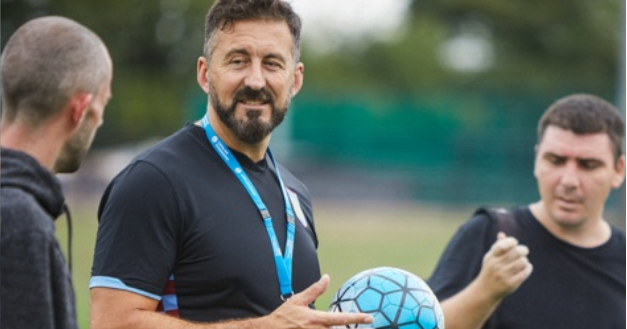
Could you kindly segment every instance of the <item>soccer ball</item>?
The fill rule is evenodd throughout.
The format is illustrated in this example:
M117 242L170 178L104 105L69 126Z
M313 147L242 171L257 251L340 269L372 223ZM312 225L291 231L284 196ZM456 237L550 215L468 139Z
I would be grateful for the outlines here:
M346 328L406 329L444 329L444 318L438 300L426 283L418 277L406 271L390 267L380 267L361 272L351 278L338 290L331 303L329 311L334 312L370 313L374 319L373 324L347 325Z

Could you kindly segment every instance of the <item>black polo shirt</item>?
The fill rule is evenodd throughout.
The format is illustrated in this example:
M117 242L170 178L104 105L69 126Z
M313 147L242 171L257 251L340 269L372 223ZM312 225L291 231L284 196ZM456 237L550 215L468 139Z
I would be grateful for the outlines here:
M214 321L259 316L270 313L282 303L271 244L258 210L245 189L208 142L202 128L188 123L184 128L160 142L139 156L115 178L106 190L99 208L99 223L90 287L106 287L126 290L162 301L162 307L166 310L178 309L174 314L186 319L200 321ZM293 263L292 285L295 292L302 291L321 277L316 251L317 243L309 194L305 186L283 167L278 165L297 217ZM280 246L284 251L286 234L286 217L284 200L273 163L265 159L256 164L244 155L232 150L234 154L251 179L271 214Z

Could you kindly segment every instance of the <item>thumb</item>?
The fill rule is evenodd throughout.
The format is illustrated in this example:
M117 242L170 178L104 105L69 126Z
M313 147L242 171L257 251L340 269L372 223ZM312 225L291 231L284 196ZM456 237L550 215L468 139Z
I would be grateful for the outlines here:
M503 232L498 232L497 237L497 241L500 240L501 240L507 237L507 235Z
M306 306L313 302L321 295L327 290L330 280L329 276L325 273L320 280L310 286L306 289L299 293L294 295L290 300L291 301L301 305Z

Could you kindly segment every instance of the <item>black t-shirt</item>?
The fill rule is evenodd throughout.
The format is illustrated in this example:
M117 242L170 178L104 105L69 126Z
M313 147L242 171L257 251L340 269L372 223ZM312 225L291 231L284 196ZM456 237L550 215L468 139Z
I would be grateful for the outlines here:
M528 207L513 209L518 229L516 238L530 249L529 260L533 267L533 273L515 292L505 298L483 328L505 328L509 329L526 328L550 328L554 329L590 328L625 329L626 304L625 300L626 250L625 233L612 226L612 237L601 246L593 248L583 248L572 245L556 238L546 230L532 214ZM428 283L441 301L448 298L465 288L479 273L483 256L495 241L497 230L496 224L486 215L477 215L461 226L448 245Z
M184 128L140 155L111 182L102 199L99 211L99 225L90 287L105 287L122 289L160 300L165 310L177 309L181 318L200 321L214 321L258 316L270 313L282 303L271 243L258 210L245 189L208 142L203 128L188 123ZM320 270L316 252L317 242L309 194L304 185L279 165L280 172L295 211L296 227L292 275L292 286L296 293L303 290L320 278ZM272 162L264 160L255 164L243 154L232 151L250 178L270 212L279 244L284 252L286 234L286 216L283 196Z

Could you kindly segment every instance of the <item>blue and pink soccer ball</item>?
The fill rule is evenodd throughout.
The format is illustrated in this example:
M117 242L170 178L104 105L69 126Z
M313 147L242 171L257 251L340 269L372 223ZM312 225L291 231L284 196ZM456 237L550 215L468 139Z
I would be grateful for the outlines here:
M380 267L361 272L349 279L337 292L330 305L329 312L358 312L372 314L374 322L368 325L349 325L345 328L407 329L444 329L444 317L438 301L430 288L423 280L409 272L400 269L389 267Z

